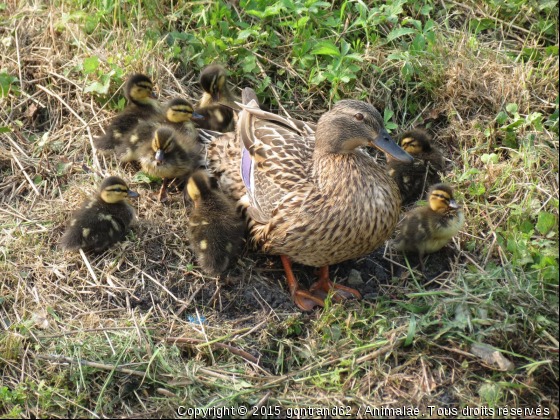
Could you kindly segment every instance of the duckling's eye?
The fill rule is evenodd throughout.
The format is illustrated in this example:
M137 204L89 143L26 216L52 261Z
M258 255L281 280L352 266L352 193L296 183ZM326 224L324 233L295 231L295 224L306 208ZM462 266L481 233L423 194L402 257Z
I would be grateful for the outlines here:
M364 118L363 114L359 113L358 113L354 115L354 118L358 121L362 121Z

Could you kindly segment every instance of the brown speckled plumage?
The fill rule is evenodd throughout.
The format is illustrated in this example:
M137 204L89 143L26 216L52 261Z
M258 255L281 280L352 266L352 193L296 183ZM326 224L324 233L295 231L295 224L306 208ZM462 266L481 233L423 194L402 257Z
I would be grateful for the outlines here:
M266 253L287 256L295 262L318 267L333 264L370 253L391 235L398 221L401 202L396 184L370 157L356 147L367 141L352 146L362 132L363 124L369 124L371 132L384 132L382 119L372 106L357 101L340 101L332 112L322 117L317 127L317 137L313 136L314 126L304 126L249 105L240 115L236 139L231 136L217 139L208 151L209 167L222 175L239 171L241 146L238 141L248 137L249 151L253 159L255 187L249 196L248 214L252 220L249 239ZM237 158L232 160L233 167L224 169L229 163L222 160L229 150L237 152ZM365 121L354 121L351 116L360 111L366 116ZM235 197L245 188L243 184L228 190Z

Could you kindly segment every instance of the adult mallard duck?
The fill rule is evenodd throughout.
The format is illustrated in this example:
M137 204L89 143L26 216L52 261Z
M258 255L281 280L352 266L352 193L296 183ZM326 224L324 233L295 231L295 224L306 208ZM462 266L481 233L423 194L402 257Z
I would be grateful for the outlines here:
M428 205L419 207L408 213L402 221L401 230L393 242L395 249L407 253L415 253L419 256L422 273L425 275L423 260L423 255L436 252L443 248L462 227L465 221L463 213L454 198L452 188L445 184L436 184L430 188L428 195Z
M81 248L85 251L92 250L100 252L124 238L130 225L134 219L134 210L127 201L126 197L137 197L138 194L128 189L127 184L120 178L112 176L107 178L102 182L99 194L86 200L78 211L74 213L60 243L66 250L75 251Z
M232 108L237 108L235 102L239 100L232 94L227 85L227 73L224 67L217 65L211 65L204 68L200 76L200 85L203 91L203 95L195 111L205 118L197 123L200 128L217 131L225 133L234 130L236 119L235 114Z
M153 84L149 77L142 74L137 74L130 77L127 81L124 87L124 91L128 104L123 111L114 118L103 136L94 139L94 144L97 149L105 153L112 151L120 145L123 140L140 122L158 119L162 117L162 112L153 92Z
M368 254L390 237L398 221L401 201L396 183L359 147L373 145L397 159L412 161L411 157L396 145L385 129L382 117L373 106L360 101L342 100L320 118L314 135L291 120L261 110L254 100L242 106L236 134L215 139L208 149L209 167L222 177L240 166L242 185L222 183L221 186L234 196L244 189L248 215L251 220L249 240L268 254L280 255L287 275L290 292L297 306L303 310L311 310L315 305L324 306L325 293L332 290L336 299L354 296L360 298L360 293L354 290L329 281L328 266ZM301 289L291 269L292 261L321 268L319 280L307 291ZM228 162L220 160L225 156L236 157ZM237 142L237 156L232 155Z
M163 178L163 184L159 193L159 201L164 200L167 179L181 177L189 174L195 170L200 164L202 147L197 141L169 127L159 127L154 132L151 141L144 141L139 145L137 155L143 171L152 176Z
M196 205L189 218L190 244L194 251L200 264L205 271L213 275L218 275L224 272L232 260L241 253L245 243L245 222L237 212L232 200L224 195L220 190L211 187L210 177L203 171L196 171L189 179L187 186L187 192Z
M191 138L198 139L199 136L193 121L201 121L205 118L194 111L192 104L188 101L182 98L173 98L167 102L164 108L164 112L167 125L184 134Z
M388 155L387 160L388 172L397 184L401 193L403 204L407 204L417 200L422 196L430 185L441 182L441 177L439 173L444 171L445 163L442 153L436 148L432 146L429 134L423 130L419 129L415 129L401 134L401 147L414 158L414 162L411 164L401 162L393 159Z

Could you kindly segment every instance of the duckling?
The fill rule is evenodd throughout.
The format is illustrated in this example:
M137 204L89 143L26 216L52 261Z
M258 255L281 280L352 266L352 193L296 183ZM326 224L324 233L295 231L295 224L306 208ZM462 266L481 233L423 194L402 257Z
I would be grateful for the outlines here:
M138 197L138 193L131 191L123 180L114 176L106 178L102 183L99 194L86 200L79 209L74 213L68 226L60 241L61 245L67 250L75 251L81 248L85 251L92 250L100 252L124 238L130 225L133 221L135 212L126 199L127 196Z
M196 205L189 218L189 226L191 246L195 253L200 264L205 271L213 275L218 275L224 272L232 260L241 253L244 246L246 229L244 220L239 216L232 202L218 189L213 189L208 176L204 171L197 171L190 178L187 184L187 192Z
M164 112L167 124L176 130L196 139L200 138L192 120L200 121L204 119L203 116L195 112L191 103L185 99L179 98L174 98L167 102Z
M419 255L422 273L426 276L423 261L424 254L434 253L443 248L462 227L465 221L463 212L458 204L454 199L452 188L445 184L436 184L430 188L428 195L429 204L415 209L408 213L402 221L401 230L393 242L395 249L407 253L415 253Z
M428 133L420 129L415 129L404 133L401 137L401 147L414 158L414 162L411 164L400 162L387 156L387 165L389 169L389 174L397 184L401 193L403 205L415 201L425 193L427 187L436 183L441 182L441 178L438 172L443 172L445 165L444 159L442 153L436 148L431 145L431 139Z
M100 137L94 139L95 148L106 154L113 150L121 143L123 138L131 131L142 121L161 118L162 114L160 107L153 92L153 84L149 77L142 74L136 74L129 78L124 87L124 91L128 104L123 111L116 116L106 130L106 134Z
M204 120L197 123L200 128L226 133L235 129L236 117L232 108L237 108L235 102L240 99L235 97L227 87L227 73L224 67L217 65L212 65L206 67L202 72L200 78L200 84L203 91L203 95L195 111L204 117Z
M184 135L177 131L169 127L160 127L155 130L151 141L144 141L140 144L137 152L139 161L143 171L152 176L163 178L163 184L159 194L159 201L164 200L167 179L181 177L190 173L196 169L200 164L202 147L196 140Z

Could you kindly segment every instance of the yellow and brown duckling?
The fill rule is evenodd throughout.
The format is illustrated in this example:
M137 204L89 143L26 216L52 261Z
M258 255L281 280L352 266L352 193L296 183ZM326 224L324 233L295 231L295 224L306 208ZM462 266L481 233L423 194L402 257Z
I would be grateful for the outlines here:
M428 133L420 129L415 129L401 134L401 147L414 158L414 162L410 164L397 161L387 156L387 164L389 173L397 184L401 193L403 204L407 204L418 200L430 186L441 181L441 177L439 173L444 171L445 165L444 157L440 151L431 144L431 139Z
M127 81L124 87L124 91L128 104L123 111L114 118L103 136L94 139L95 148L102 152L107 153L112 151L120 145L125 137L142 121L155 120L162 118L162 112L153 92L153 84L150 78L142 74L137 74L130 77Z
M163 178L163 184L159 194L159 200L162 201L165 196L166 183L169 178L178 178L189 174L200 166L202 146L198 141L175 130L169 127L159 127L154 132L151 141L144 141L140 144L137 152L139 161L144 172L151 176Z
M408 213L402 221L400 232L394 240L393 245L396 250L419 255L422 272L425 276L425 270L423 262L423 256L440 250L457 234L464 224L464 215L458 203L454 200L452 188L445 184L436 184L429 189L428 196L428 205L419 207Z
M203 69L200 78L200 84L203 91L203 95L195 111L204 117L204 119L196 122L199 128L222 132L223 133L235 130L236 117L232 108L238 109L235 103L239 99L232 94L227 85L227 73L224 67L217 65L210 65Z
M124 238L135 216L134 210L125 197L137 197L138 194L128 189L127 184L120 178L112 176L107 178L102 182L99 194L86 200L78 211L74 213L68 226L60 241L61 245L67 250L74 251L81 249L85 251L92 250L100 252Z
M176 130L192 138L197 139L199 136L193 121L201 121L205 118L194 111L192 104L188 101L182 98L174 98L166 103L164 110L165 117L167 124Z
M310 310L315 306L324 306L325 293L332 291L336 300L351 297L361 298L359 291L333 283L329 278L328 265L367 255L388 239L397 225L401 204L400 194L392 178L360 148L371 144L397 159L412 162L412 158L395 143L384 128L383 118L374 107L361 101L343 100L336 103L331 111L324 114L318 122L314 135L289 119L261 110L254 100L248 103L244 100L235 137L228 135L216 138L209 144L208 157L210 170L220 170L222 175L229 173L224 167L228 165L241 169L241 185L236 186L232 178L231 196L240 189L244 189L248 203L247 214L250 218L249 241L268 254L280 255L287 275L288 287L296 305L303 310ZM308 291L300 289L291 267L292 262L321 268L319 279ZM239 152L237 158L224 163L223 158L230 155L223 151L228 148Z
M232 201L220 191L212 187L208 175L203 171L197 171L190 178L187 184L187 192L196 205L189 218L190 244L198 260L204 271L212 275L218 275L224 272L228 266L242 251L244 247L246 226L244 221L237 212Z

